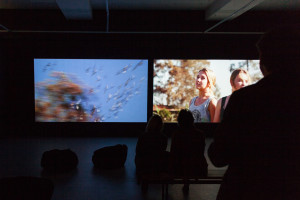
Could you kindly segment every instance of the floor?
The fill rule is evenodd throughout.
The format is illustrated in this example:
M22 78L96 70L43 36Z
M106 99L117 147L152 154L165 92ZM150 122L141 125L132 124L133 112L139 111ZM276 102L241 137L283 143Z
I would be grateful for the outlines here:
M50 179L54 182L55 187L52 200L109 200L114 199L121 200L125 199L138 200L157 200L161 199L161 187L158 185L150 185L146 194L142 194L140 186L136 182L134 161L135 149L137 138L96 138L20 138L0 139L0 177L15 176L29 176L46 177ZM78 156L79 162L77 170L69 173L53 176L45 175L40 166L41 157L43 152L53 149L69 149L75 152ZM126 144L128 147L128 154L124 169L115 170L96 170L93 168L92 157L94 151L102 147L117 144ZM188 196L184 196L181 189L183 185L178 185L174 184L169 186L169 200L215 200L219 186L214 184L208 185L191 185ZM217 172L223 173L226 168L215 168L210 162L208 158L209 170ZM206 139L207 148L211 142L211 139Z

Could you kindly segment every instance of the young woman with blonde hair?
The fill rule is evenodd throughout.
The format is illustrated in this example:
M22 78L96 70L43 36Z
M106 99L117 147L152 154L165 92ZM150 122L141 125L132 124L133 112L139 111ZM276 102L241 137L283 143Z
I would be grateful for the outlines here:
M212 122L214 118L214 115L217 101L214 97L213 91L215 87L216 81L216 77L213 71L209 69L205 68L204 68L200 70L199 71L196 78L196 88L199 91L198 96L194 97L190 102L189 107L189 109L192 113L194 118L194 122Z

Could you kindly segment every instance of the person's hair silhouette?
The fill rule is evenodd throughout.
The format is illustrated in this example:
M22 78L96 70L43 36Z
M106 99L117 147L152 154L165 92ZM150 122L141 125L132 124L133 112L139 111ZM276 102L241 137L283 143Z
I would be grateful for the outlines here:
M138 181L142 175L147 174L158 174L164 171L166 171L167 167L168 152L166 152L167 145L168 139L162 132L163 127L163 123L162 118L158 115L153 115L149 120L146 127L145 131L139 135L138 140L136 146L136 151L135 160L136 170Z
M184 129L188 129L194 127L194 119L192 114L191 111L185 109L181 109L179 113L177 118L178 124L179 127Z
M194 127L194 119L191 111L185 109L181 109L177 117L179 129L175 131L172 136L172 140L170 158L170 173L176 177L177 176L183 177L186 181L190 178L196 178L203 177L207 176L207 168L208 164L204 156L205 144L205 137L204 132L199 130ZM189 189L189 185L186 183L183 188L183 191L186 193Z

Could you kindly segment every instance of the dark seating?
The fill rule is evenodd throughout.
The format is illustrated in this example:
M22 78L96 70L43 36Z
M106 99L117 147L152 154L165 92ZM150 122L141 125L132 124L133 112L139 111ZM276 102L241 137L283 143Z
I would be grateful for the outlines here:
M123 167L127 157L128 146L119 144L114 146L109 146L101 148L95 151L92 158L93 163L96 168L105 169L115 169Z
M72 170L76 168L78 163L78 159L76 154L72 151L69 149L61 150L55 149L53 150L47 151L43 153L41 161L41 165L44 170L48 172L58 173L67 172Z
M0 181L0 199L3 200L50 200L52 196L54 188L54 186L51 180L45 178L33 177L23 177L19 176L21 177L11 177L1 178Z
M190 177L187 179L186 177L169 175L168 173L154 174L146 174L142 175L140 180L141 188L143 192L146 192L149 184L161 184L162 192L162 200L167 200L168 198L168 185L171 184L221 184L223 180L223 174L226 172L222 170L209 170L208 172L208 176L206 177L201 178L195 177L197 178Z

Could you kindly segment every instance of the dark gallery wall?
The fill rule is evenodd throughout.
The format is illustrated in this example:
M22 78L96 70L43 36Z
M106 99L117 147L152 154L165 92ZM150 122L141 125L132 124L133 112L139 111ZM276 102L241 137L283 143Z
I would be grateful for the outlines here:
M148 115L151 115L152 109L152 71L153 59L162 59L166 58L173 59L257 59L258 57L255 46L260 34L216 34L186 33L69 33L55 32L51 33L35 32L9 32L7 33L0 33L1 49L0 63L1 67L1 121L3 122L2 129L6 128L7 132L0 133L8 136L15 135L21 136L42 135L49 136L53 135L66 136L127 136L136 135L138 131L144 129L146 123L138 124L110 124L88 123L34 123L34 85L33 58L90 58L107 59L111 58L120 59L149 59ZM208 131L214 129L215 125L209 124L205 124L200 127Z
M9 81L8 76L7 57L6 50L3 43L0 43L1 46L0 51L0 109L0 123L1 127L0 128L1 132L7 131L5 130L5 126L8 122L8 109L5 108L7 108L8 98L7 92L8 90L8 83Z

